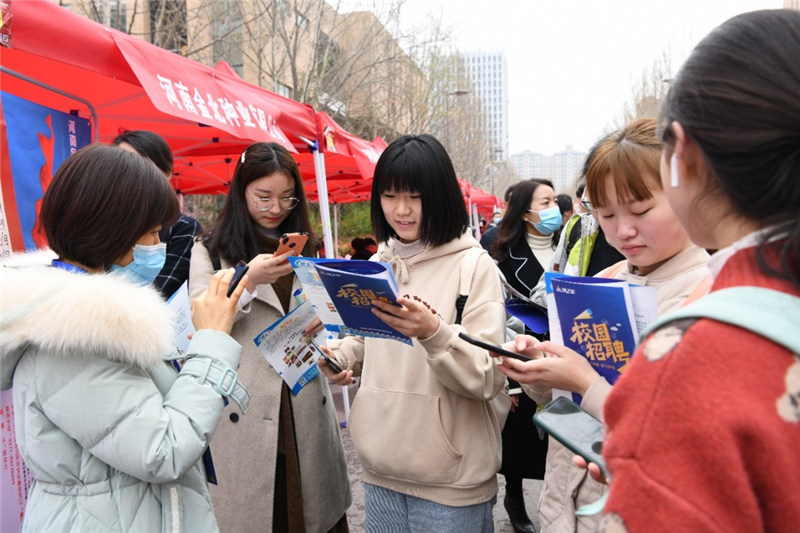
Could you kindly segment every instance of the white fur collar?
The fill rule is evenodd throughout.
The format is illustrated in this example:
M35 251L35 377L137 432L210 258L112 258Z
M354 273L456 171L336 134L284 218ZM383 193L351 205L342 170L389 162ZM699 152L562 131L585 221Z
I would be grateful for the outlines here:
M22 348L32 345L66 354L93 354L112 360L147 368L161 361L171 352L174 328L161 297L153 288L136 286L117 274L78 274L47 266L54 255L49 251L15 255L0 264L0 358L3 364L3 382L7 377L9 362L15 367L14 354L18 357Z

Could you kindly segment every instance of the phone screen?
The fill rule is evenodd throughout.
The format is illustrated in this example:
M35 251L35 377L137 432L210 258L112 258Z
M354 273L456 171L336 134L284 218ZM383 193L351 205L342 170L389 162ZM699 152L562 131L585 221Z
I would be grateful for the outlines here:
M597 464L603 473L607 475L606 467L602 457L603 423L570 400L564 397L558 397L534 415L534 422L545 431L573 452L588 461Z

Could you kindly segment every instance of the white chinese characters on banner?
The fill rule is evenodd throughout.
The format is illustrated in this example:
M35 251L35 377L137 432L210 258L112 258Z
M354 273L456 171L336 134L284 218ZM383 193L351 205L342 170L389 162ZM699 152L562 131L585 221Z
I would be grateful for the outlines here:
M289 144L289 140L278 126L272 115L267 113L261 108L237 99L232 102L226 97L218 98L207 92L205 100L197 87L188 88L180 79L176 81L156 73L158 84L163 91L169 104L178 109L208 119L240 128L245 127L261 130L284 143Z

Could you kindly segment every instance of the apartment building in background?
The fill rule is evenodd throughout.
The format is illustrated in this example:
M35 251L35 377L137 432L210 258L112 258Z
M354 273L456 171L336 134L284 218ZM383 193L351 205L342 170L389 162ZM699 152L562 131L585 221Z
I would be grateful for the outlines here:
M490 145L487 156L487 160L506 160L509 156L508 146L509 124L508 69L505 54L501 52L490 52L477 51L463 53L464 65L474 90L485 106Z
M574 150L572 145L567 145L565 150L549 156L527 150L511 155L511 162L520 179L543 178L548 179L553 182L556 193L564 193L574 197L576 183L580 175L584 161L586 157L586 153Z

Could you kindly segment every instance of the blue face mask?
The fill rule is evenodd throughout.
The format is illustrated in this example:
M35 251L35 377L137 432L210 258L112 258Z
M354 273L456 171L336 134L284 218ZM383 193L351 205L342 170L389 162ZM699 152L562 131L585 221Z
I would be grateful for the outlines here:
M125 267L114 264L111 265L111 271L118 271L127 276L129 280L139 285L144 286L150 285L155 279L164 266L166 258L166 243L149 246L136 244L133 249L133 261Z
M530 224L534 226L541 234L546 236L551 235L562 227L562 216L559 208L557 205L550 208L538 211L529 210L529 211L538 213L541 221L537 223L525 220Z

